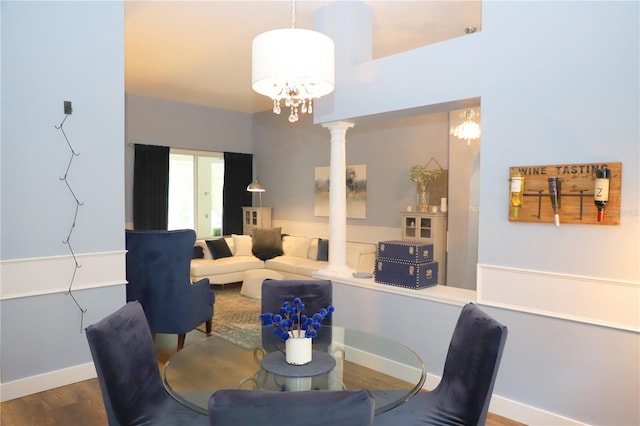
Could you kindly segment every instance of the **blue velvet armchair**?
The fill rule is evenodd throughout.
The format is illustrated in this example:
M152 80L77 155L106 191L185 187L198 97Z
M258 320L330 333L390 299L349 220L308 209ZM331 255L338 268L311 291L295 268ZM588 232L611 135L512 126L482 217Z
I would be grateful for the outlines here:
M196 236L192 229L170 231L162 230L126 230L126 257L127 301L140 301L152 333L178 334L178 350L182 349L186 333L205 322L207 334L211 332L211 324L214 312L215 293L210 288L208 279L203 279L195 283L190 282L190 263Z

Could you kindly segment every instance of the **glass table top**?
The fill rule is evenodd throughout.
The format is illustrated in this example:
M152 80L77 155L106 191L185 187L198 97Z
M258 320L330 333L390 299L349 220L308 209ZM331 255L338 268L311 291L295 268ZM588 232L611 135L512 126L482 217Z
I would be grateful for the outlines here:
M188 407L203 414L208 414L207 403L211 394L220 389L249 389L281 391L367 389L374 395L376 415L391 409L406 401L422 388L426 377L426 369L418 355L402 344L378 335L335 326L324 326L313 341L314 359L310 365L284 369L280 374L279 368L262 368L262 360L265 356L272 363L284 349L284 342L273 336L273 328L259 327L235 330L215 336L208 337L186 347L171 357L162 371L163 384L172 397ZM318 370L316 362L326 362L327 356L332 358L328 371ZM284 354L281 358L284 364Z

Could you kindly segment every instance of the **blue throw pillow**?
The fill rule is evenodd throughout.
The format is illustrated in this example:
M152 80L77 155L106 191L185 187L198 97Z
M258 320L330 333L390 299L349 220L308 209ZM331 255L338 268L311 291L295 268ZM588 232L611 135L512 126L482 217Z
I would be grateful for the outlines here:
M194 246L193 249L192 255L192 259L199 259L204 258L204 252L202 247L200 246Z
M223 238L219 238L212 240L207 240L206 243L212 255L213 259L217 259L227 257L231 257L232 253L225 239Z
M329 240L323 239L319 239L318 242L318 247L317 256L316 260L321 261L328 261L329 244Z

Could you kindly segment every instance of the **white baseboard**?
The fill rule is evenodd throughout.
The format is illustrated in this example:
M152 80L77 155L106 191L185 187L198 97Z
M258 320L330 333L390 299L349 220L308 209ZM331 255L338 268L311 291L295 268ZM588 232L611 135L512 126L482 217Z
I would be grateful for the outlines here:
M585 423L534 407L494 394L493 394L489 409L490 412L525 424L531 426L587 426Z
M63 386L97 377L94 363L88 363L45 373L5 383L0 383L0 402L2 402Z

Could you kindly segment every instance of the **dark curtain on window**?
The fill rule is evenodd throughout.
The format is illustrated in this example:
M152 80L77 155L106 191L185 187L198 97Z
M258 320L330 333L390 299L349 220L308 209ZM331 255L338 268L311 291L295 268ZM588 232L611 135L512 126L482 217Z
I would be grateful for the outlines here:
M168 199L169 177L169 147L135 144L133 199L134 228L138 230L166 230L168 226Z
M243 230L242 211L242 206L252 206L252 195L246 189L252 180L252 164L253 156L248 154L224 152L224 161L223 210L222 230L224 235L237 234L242 234Z

